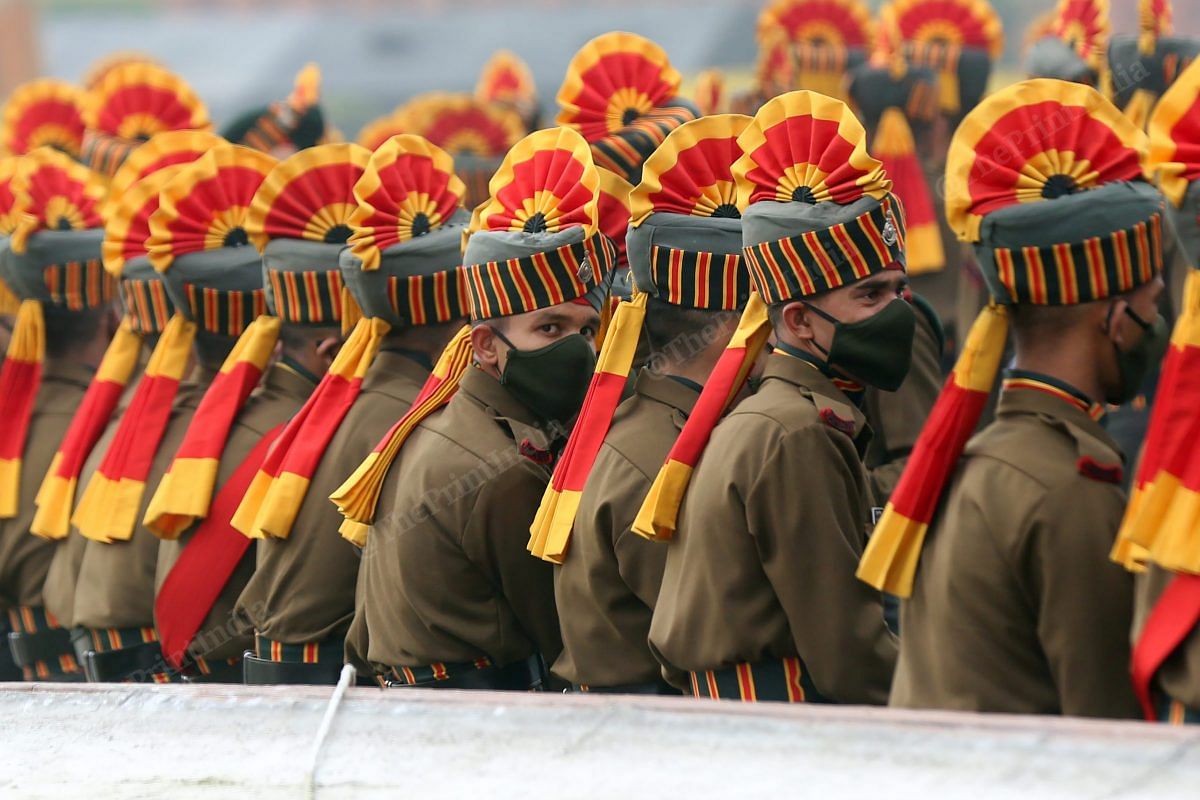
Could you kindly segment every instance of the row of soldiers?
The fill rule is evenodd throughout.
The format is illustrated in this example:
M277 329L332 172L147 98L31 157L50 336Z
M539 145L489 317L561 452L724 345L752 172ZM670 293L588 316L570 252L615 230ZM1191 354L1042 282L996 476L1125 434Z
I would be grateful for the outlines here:
M1122 535L1122 454L1098 419L1137 390L1167 343L1159 310L1165 250L1174 238L1164 197L1185 202L1200 72L1191 68L1156 107L1148 137L1094 88L1055 80L1031 80L996 93L966 115L948 148L946 222L973 249L992 296L940 396L938 317L909 289L906 265L918 247L887 167L868 151L866 129L842 100L812 91L784 92L750 115L704 115L677 97L679 77L657 45L631 34L605 34L578 52L559 93L559 127L529 133L510 148L472 214L452 156L424 137L399 133L375 148L319 143L283 160L196 131L197 107L175 78L172 111L185 128L128 148L120 126L87 128L88 152L119 163L105 193L89 170L58 151L37 147L15 160L4 278L22 299L3 373L5 502L13 653L32 678L83 672L92 680L246 680L253 683L330 683L346 660L385 685L671 693L710 697L1133 716L1137 690L1153 713L1188 714L1195 675L1164 683L1179 637L1141 684L1127 675L1134 568L1154 577L1189 571L1163 550L1188 551L1186 518L1187 454L1169 452L1187 403L1151 432ZM151 97L166 71L134 63L109 82L110 97ZM986 407L1011 324L1015 349L991 425L964 450ZM1144 592L1148 619L1187 619ZM906 598L897 628L882 590ZM121 320L105 315L116 289L127 312ZM1180 336L1167 366L1187 355Z

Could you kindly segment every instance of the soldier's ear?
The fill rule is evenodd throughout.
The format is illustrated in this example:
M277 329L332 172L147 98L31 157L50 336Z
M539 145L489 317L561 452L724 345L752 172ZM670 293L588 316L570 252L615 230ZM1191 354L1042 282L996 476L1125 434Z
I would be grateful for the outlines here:
M1124 299L1117 298L1107 306L1103 320L1101 329L1110 342L1119 348L1124 342L1122 320L1125 315L1125 310L1128 304Z
M343 339L339 336L329 336L321 339L315 344L316 355L326 370L329 368L343 344Z
M786 304L781 311L781 321L788 332L796 339L802 341L812 341L815 337L815 331L812 325L812 319L813 315L803 302L796 301Z
M473 326L471 333L471 341L475 356L475 361L488 372L498 374L500 367L500 341L490 326L483 324Z

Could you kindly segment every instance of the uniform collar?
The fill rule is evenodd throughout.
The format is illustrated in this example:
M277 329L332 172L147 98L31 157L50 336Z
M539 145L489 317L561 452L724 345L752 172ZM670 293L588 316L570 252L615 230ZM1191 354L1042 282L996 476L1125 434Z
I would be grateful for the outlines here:
M284 394L307 397L313 392L317 384L308 375L296 370L281 360L276 362L266 374L264 381L264 388L272 389Z
M1006 375L997 407L997 417L1031 414L1064 423L1093 438L1117 454L1122 454L1121 448L1105 429L1095 415L1095 404L1069 385L1051 378L1054 383L1046 383L1048 376L1022 371L1008 371Z
M690 414L703 387L690 381L686 384L669 376L660 375L644 367L638 374L635 381L634 390L636 394L668 406L686 415Z
M380 350L373 362L364 382L370 381L372 376L399 377L421 386L428 378L432 370L432 365L428 366L416 359L416 355L425 355L413 351L394 349ZM424 362L428 362L427 356Z
M288 356L284 355L276 363L279 369L274 371L284 372L310 383L314 386L320 382L320 376L317 376L297 361Z
M378 355L388 354L393 355L412 362L418 365L427 373L432 372L434 365L432 360L428 354L422 351L399 347L387 347L380 350Z
M773 350L806 363L826 377L850 399L856 405L861 405L862 401L865 396L865 387L858 382L833 374L826 362L817 358L811 354L782 342L776 342Z
M776 350L768 356L762 378L764 386L769 380L775 379L791 384L812 398L823 420L832 427L843 429L858 445L863 434L869 432L866 417L850 397L829 378L807 361Z

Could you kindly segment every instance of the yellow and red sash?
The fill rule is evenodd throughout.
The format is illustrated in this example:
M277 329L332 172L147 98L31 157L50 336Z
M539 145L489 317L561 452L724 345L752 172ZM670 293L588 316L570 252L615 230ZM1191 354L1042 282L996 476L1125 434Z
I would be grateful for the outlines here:
M916 155L913 135L903 110L893 107L883 111L873 142L872 152L882 163L902 202L905 216L906 255L906 271L911 275L940 271L945 265L945 257L940 230L929 186Z
M943 388L915 445L899 481L870 539L857 571L858 578L880 590L902 597L909 597L925 536L942 493L969 438L973 433L985 406L1003 355L1008 326L1007 308L992 304L983 310L971 328L963 350Z
M685 425L653 483L636 516L632 530L647 539L667 542L674 536L678 514L694 468L701 456L716 425L740 392L771 331L766 306L758 292L753 291L736 330L713 370Z
M84 490L71 521L86 538L105 543L129 540L133 533L147 478L167 425L180 382L188 363L196 326L177 314L167 324L150 358L142 378L97 470Z
M464 326L444 349L433 369L408 412L394 424L366 458L330 497L345 518L339 529L343 537L360 547L364 545L370 525L373 521L380 490L387 473L402 445L420 422L448 403L457 390L462 376L470 364L473 354L470 336L471 326Z
M84 463L109 423L125 388L136 367L142 343L141 336L134 330L128 317L121 324L105 352L98 369L53 458L35 499L36 510L30 529L33 534L51 539L61 539L68 534L78 478Z
M197 519L207 516L215 488L221 456L233 425L250 394L258 384L273 353L280 329L279 318L261 315L241 335L199 404L172 462L153 495L147 508L144 525L163 539L175 539Z
M359 393L364 376L390 327L378 317L361 320L338 354L326 375L298 413L288 423L250 485L232 520L232 526L250 538L287 538L306 495L310 481L328 445Z
M621 303L614 316L607 339L608 346L602 348L583 406L562 455L558 461L531 527L528 550L535 556L560 565L566 554L583 489L605 438L629 376L646 312L647 295L638 291L632 300Z
M27 299L22 302L18 311L12 335L0 373L0 452L0 519L16 517L19 505L21 469L30 420L41 383L43 362L45 355L45 331L43 309L39 300Z

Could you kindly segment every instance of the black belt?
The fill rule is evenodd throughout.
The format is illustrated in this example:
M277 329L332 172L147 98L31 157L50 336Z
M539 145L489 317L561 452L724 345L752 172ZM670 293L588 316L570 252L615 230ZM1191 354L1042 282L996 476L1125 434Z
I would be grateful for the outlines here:
M271 685L275 684L296 685L337 685L343 664L336 662L323 662L309 663L285 661L274 661L257 657L252 651L246 651L243 657L243 679L246 684L255 685Z
M384 683L388 688L425 688L502 691L542 691L546 680L546 674L541 655L535 654L525 659L503 666L489 666L482 668L469 667L452 671L444 678L435 678L409 682L401 677L385 678ZM397 667L390 670L395 677L404 675Z
M69 631L62 628L51 628L32 633L13 631L8 633L8 641L15 663L19 666L33 668L37 662L52 662L57 663L60 657L66 655L74 655Z
M148 642L139 645L102 652L90 649L85 652L81 660L87 680L91 682L156 682L155 676L170 675L170 669L165 660L159 642Z
M661 680L629 684L606 686L600 686L573 684L571 691L576 693L605 694L661 695L674 696L681 696L683 692L665 681Z

